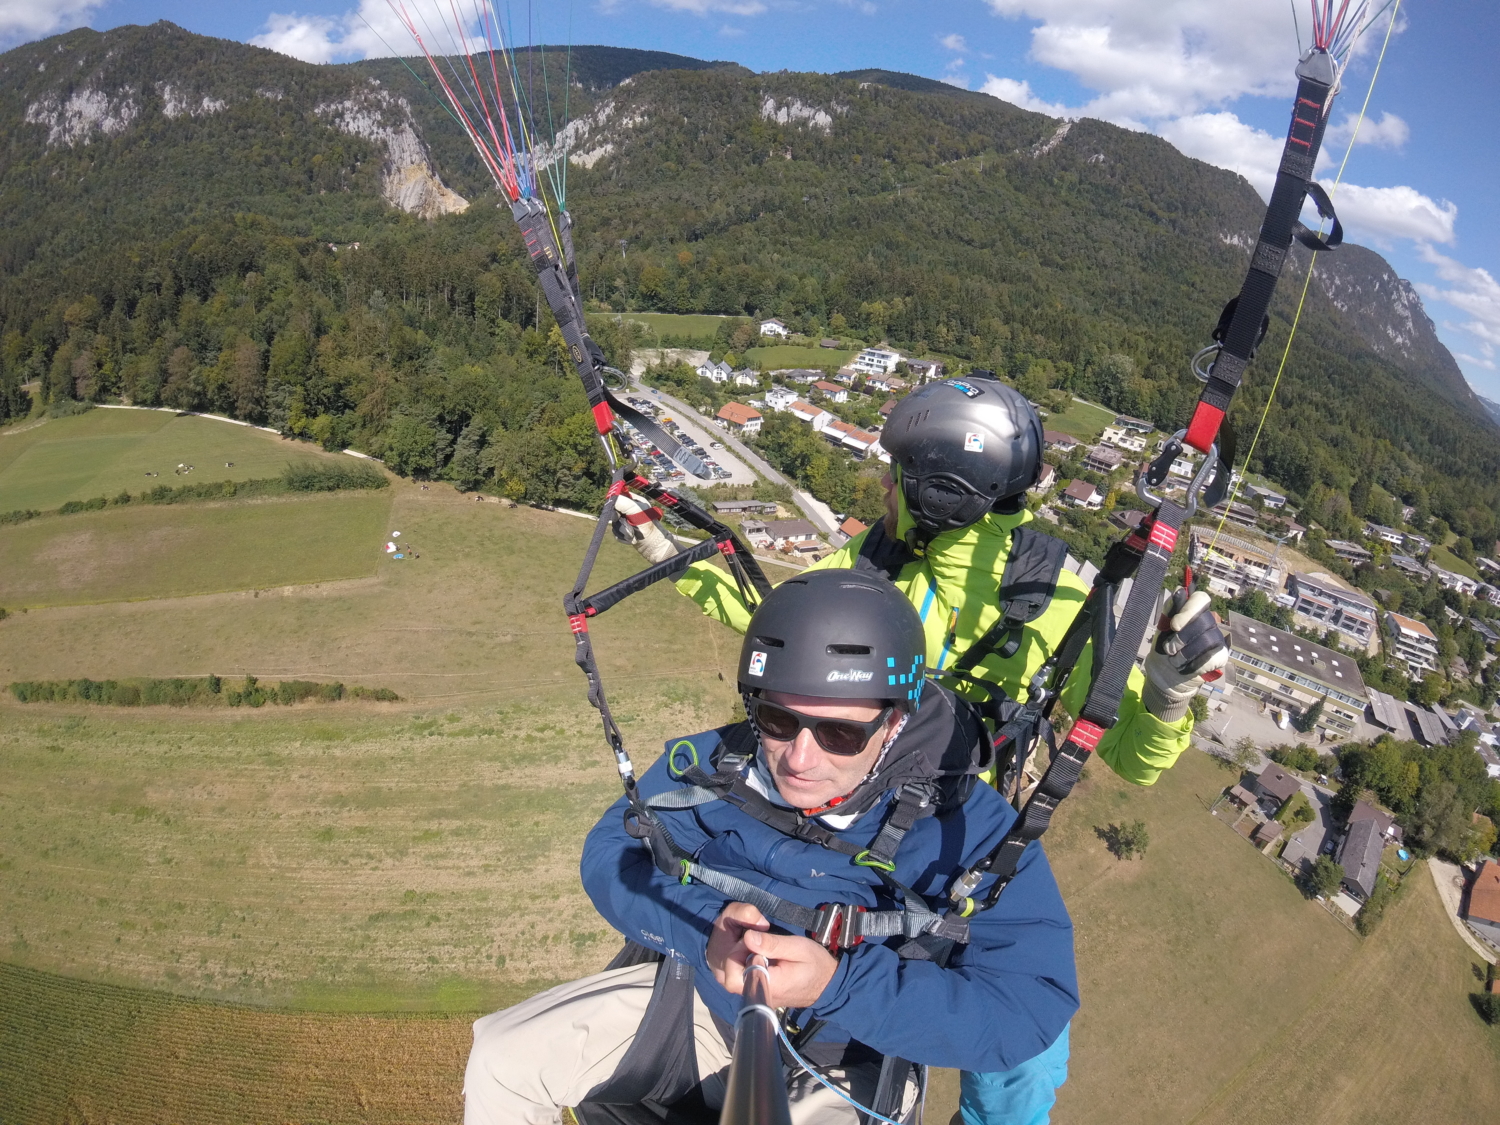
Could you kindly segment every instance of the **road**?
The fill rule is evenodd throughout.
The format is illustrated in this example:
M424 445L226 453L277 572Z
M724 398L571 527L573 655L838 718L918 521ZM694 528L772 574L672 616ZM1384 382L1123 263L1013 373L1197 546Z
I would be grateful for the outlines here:
M1491 964L1497 963L1497 954L1480 942L1459 917L1462 898L1464 878L1461 869L1456 865L1442 861L1434 857L1428 860L1428 866L1445 912L1461 938L1478 954Z

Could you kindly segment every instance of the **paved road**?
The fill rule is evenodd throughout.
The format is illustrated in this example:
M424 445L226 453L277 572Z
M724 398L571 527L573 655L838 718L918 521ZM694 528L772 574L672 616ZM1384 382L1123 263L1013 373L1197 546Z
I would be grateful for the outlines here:
M756 473L733 453L729 437L680 400L639 383L633 383L631 393L635 396L660 403L667 407L675 423L696 440L720 466L730 473L731 477L722 483L739 485L755 483ZM721 441L727 448L718 450L710 448L710 442ZM712 484L716 481L704 481L690 475L690 483Z
M1455 865L1431 857L1428 866L1445 912L1459 935L1474 951L1491 964L1497 963L1497 954L1480 942L1459 917L1464 880L1461 869Z

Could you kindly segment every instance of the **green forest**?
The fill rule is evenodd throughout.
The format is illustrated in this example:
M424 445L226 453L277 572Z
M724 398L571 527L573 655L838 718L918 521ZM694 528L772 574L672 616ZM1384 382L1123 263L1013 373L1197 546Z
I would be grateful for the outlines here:
M82 30L0 55L0 115L8 124L0 175L8 222L0 241L0 421L38 406L110 398L227 413L321 443L371 452L399 473L496 488L522 501L596 506L604 473L581 394L508 218L459 132L397 60L321 67L160 25L101 33ZM1183 157L1162 140L1085 119L1042 156L1058 122L980 95L906 90L819 74L753 74L736 67L646 72L616 87L626 67L599 55L593 80L572 90L572 116L592 122L575 145L614 144L614 155L568 172L580 273L595 332L615 365L625 366L638 339L609 313L656 310L781 317L803 333L856 336L998 369L1030 394L1077 393L1172 430L1185 423L1199 388L1186 366L1240 281L1262 204L1241 178ZM1500 439L1450 385L1377 357L1314 289L1253 467L1306 500L1331 531L1400 500L1435 515L1482 553L1492 549L1500 506ZM444 182L471 200L469 210L427 222L390 208L379 196L381 145L331 129L318 107L374 81L407 104ZM26 123L28 110L63 90L38 64L59 56L100 89L143 92L131 127L81 143L51 144L46 123ZM1270 333L1231 419L1252 430L1288 329L1306 258L1295 256L1279 291ZM166 116L158 93L164 81L224 103L215 113ZM762 114L766 101L821 107L832 125L780 124ZM861 500L842 465L815 488L845 511Z

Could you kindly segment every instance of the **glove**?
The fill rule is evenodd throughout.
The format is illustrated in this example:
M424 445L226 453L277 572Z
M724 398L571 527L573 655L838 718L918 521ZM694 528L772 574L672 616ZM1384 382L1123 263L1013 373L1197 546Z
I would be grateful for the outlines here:
M1186 589L1178 589L1173 594L1163 615L1158 634L1144 663L1145 686L1142 695L1144 707L1156 717L1167 722L1177 722L1186 713L1191 699L1203 683L1220 679L1229 660L1229 649L1216 617L1209 609L1211 598L1205 590L1189 594Z
M663 515L659 509L643 504L627 494L621 494L616 501L615 516L611 528L617 539L634 547L648 563L659 563L679 554L679 548L665 535L656 521Z

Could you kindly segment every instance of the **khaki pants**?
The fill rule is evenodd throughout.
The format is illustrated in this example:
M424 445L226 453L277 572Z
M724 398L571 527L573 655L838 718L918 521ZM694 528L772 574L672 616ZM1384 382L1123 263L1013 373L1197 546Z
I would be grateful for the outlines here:
M609 1079L634 1038L651 996L657 965L648 964L607 971L550 989L516 1006L479 1019L474 1026L474 1042L464 1079L465 1125L559 1125L561 1107L577 1105L589 1091ZM694 995L693 1031L704 1100L713 1108L721 1106L731 1055L701 1000ZM802 1071L790 1083L793 1125L853 1125L858 1120L854 1109ZM874 1097L875 1068L859 1068L848 1074L838 1069L823 1072L864 1105ZM915 1098L915 1084L909 1084L908 1103Z

